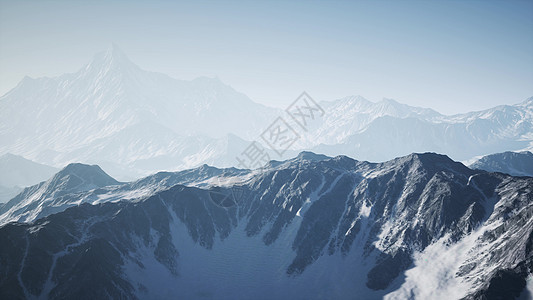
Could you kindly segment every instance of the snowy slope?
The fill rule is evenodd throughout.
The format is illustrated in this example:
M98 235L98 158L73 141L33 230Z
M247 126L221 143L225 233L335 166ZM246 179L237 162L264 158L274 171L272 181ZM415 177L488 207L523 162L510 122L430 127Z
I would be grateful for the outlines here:
M27 188L0 208L0 224L13 221L29 222L52 213L59 212L74 204L63 200L63 196L71 194L75 194L91 190L102 187L120 184L108 175L99 167L80 164L70 164L63 169L48 180Z
M97 166L92 166L80 164L71 164L56 174L49 180L27 188L0 208L0 226L9 222L31 222L54 213L60 212L70 207L86 203L96 204L106 202L115 202L121 200L137 201L150 196L159 191L167 189L177 184L192 186L221 186L236 183L247 177L250 171L231 168L227 169L220 169L204 165L198 168L177 172L160 172L132 182L124 183L117 182Z
M472 170L444 156L430 153L410 155L379 164L361 162L342 156L332 158L305 153L292 160L272 163L268 169L251 172L232 169L226 171L205 167L180 174L183 181L201 183L185 186L180 184L152 191L135 200L80 205L38 220L31 224L10 223L0 227L0 243L10 246L0 249L0 263L8 276L0 278L1 297L34 296L57 298L75 297L165 299L175 298L200 299L204 298L231 299L239 298L352 299L355 295L363 299L397 298L428 299L449 298L472 297L512 296L523 291L533 263L530 244L533 235L532 208L533 179ZM135 188L173 181L167 172L134 183Z
M533 177L533 154L527 150L522 152L510 152L498 153L485 156L470 164L470 168L485 170L491 172L500 172L509 174L515 176L528 176Z

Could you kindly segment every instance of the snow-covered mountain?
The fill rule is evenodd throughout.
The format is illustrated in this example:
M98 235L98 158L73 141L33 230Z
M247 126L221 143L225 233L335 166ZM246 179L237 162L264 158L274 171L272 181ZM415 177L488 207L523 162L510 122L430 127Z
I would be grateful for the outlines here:
M351 96L332 101L323 101L319 103L325 112L322 118L322 122L313 123L316 125L308 134L303 137L303 143L308 147L312 147L322 144L333 145L345 143L348 137L365 130L369 125L378 119L383 117L406 118L414 118L428 120L441 115L430 109L414 107L399 103L391 99L385 99L380 102L374 103L360 96Z
M492 154L481 158L470 164L470 168L484 170L491 172L500 172L509 174L515 176L528 176L533 177L533 153L528 151L518 152L512 152L508 151L508 152Z
M111 177L96 165L91 166L77 163L78 164L70 164L47 181L27 188L0 208L0 226L9 222L31 222L54 213L60 212L70 207L85 203L96 204L106 202L114 202L122 200L137 201L178 184L190 186L203 186L214 185L221 186L234 183L247 177L251 171L232 168L220 169L204 165L197 168L176 172L160 172L132 182L120 183Z
M57 166L63 166L70 162L103 163L116 163L115 169L128 168L132 162L140 164L148 160L154 161L179 157L170 165L165 165L165 169L186 164L188 160L198 159L202 162L217 159L228 152L221 145L230 133L249 140L256 138L277 115L277 110L260 105L215 78L200 78L190 81L176 80L162 74L144 71L130 61L117 47L113 46L108 51L96 55L90 63L76 73L63 75L55 78L25 78L12 90L0 98L0 153L11 152L33 160ZM205 157L186 157L208 151ZM161 168L157 165L150 168L152 172ZM143 169L132 168L142 173Z
M261 142L260 135L279 117L291 124L300 136L284 156L280 157L271 152L271 159L288 159L303 150L311 150L333 156L343 154L363 160L382 161L414 152L432 152L445 153L454 159L461 160L503 151L515 151L533 148L533 97L517 105L499 106L488 110L451 116L442 115L430 109L413 107L388 99L375 103L360 97L348 97L332 101L319 102L325 113L306 128L300 128L285 111L256 103L217 79L203 77L190 81L177 80L162 74L142 70L128 59L117 47L113 46L107 51L96 55L93 60L78 72L53 78L25 78L12 90L0 98L0 154L13 153L35 161L60 168L72 162L98 164L119 180L133 180L161 170L172 171L195 167L205 163L221 167L237 166L237 158L253 140ZM293 100L288 98L287 105ZM300 113L306 114L305 108Z
M469 169L443 155L431 154L413 154L383 163L360 162L344 156L331 158L304 152L292 160L271 163L265 169L253 171L205 167L178 173L160 173L137 182L89 191L93 196L148 189L142 197L121 197L130 200L85 203L28 223L9 223L0 227L0 257L0 264L5 275L0 278L0 298L44 297L55 298L177 298L268 299L279 298L302 299L351 299L355 297L367 299L452 299L511 298L528 292L525 288L533 266L532 244L533 230L533 178L512 176ZM59 196L73 203L83 198L80 193ZM181 181L189 186L172 184Z
M63 200L62 196L80 193L102 187L119 184L119 182L109 176L98 166L94 165L92 166L76 163L67 166L48 180L27 188L0 208L0 225L11 221L30 222L36 219L53 213L62 211L68 207L79 203L72 203Z
M36 163L19 156L8 153L0 156L0 202L6 202L18 194L25 187L31 186L48 179L55 173L57 172L57 169L46 165Z
M369 161L383 161L414 152L433 152L444 153L457 160L466 160L475 157L505 151L514 151L533 148L533 97L516 105L504 105L482 111L450 116L442 115L432 110L408 106L389 99L376 103L371 102L361 97L349 97L335 101L322 103L325 111L324 120L319 127L304 136L305 146L318 152L330 155L346 155Z

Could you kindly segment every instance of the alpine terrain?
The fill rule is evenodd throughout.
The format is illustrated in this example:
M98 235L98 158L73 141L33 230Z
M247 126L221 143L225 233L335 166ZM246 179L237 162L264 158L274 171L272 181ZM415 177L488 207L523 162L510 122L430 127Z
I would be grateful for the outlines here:
M470 169L446 156L432 153L412 154L381 163L358 161L345 156L330 157L302 151L294 160L272 161L264 168L255 170L221 169L205 166L181 172L162 172L134 182L120 183L111 178L98 167L77 164L69 165L48 181L25 190L1 209L0 246L0 298L159 299L451 299L507 299L531 296L533 261L533 178Z

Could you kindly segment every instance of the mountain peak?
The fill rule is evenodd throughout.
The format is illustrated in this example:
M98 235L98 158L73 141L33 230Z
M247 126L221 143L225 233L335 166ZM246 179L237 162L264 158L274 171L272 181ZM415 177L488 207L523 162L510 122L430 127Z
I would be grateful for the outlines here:
M101 52L95 55L92 61L86 68L89 71L97 71L99 72L113 70L119 70L124 71L128 69L135 68L139 68L132 62L131 62L124 52L115 44L113 42L105 52Z
M119 59L124 59L129 61L129 60L125 54L120 48L119 46L114 43L112 43L108 48L105 53L105 56L110 58Z
M471 170L459 162L454 161L446 155L429 152L424 153L413 153L406 156L400 157L384 163L387 164L402 165L406 165L417 166L425 169L429 171L433 171L445 169L451 170L455 170L464 173L471 173Z
M308 151L303 151L299 153L296 159L298 160L302 160L319 161L330 159L332 157L325 156L327 155L318 154Z
M104 186L118 184L119 182L114 179L106 173L97 165L89 165L78 163L71 163L57 173L54 177L58 178L62 178L68 176L73 176L78 178L85 182L94 184L97 186Z
M412 153L404 157L406 160L426 162L430 162L435 163L433 162L446 163L454 163L454 161L446 155L432 152L426 152L424 153Z
M59 172L66 173L76 173L80 171L89 170L97 170L103 172L103 170L97 165L90 165L79 163L70 163Z

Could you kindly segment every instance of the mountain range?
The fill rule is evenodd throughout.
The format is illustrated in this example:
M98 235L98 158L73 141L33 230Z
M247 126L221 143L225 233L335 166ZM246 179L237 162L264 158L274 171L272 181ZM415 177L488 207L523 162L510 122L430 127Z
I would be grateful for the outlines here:
M317 132L309 132L310 139L317 135L320 143L312 148L317 152L333 155L343 154L369 161L383 161L414 152L422 152L427 151L444 153L457 160L463 161L476 157L506 151L512 151L531 148L533 137L533 98L513 106L505 105L482 111L449 116L442 115L430 109L422 109L401 104L393 100L386 99L378 103L372 103L360 97L349 97L324 104L324 120Z
M531 296L533 229L533 178L470 169L446 156L432 153L412 154L381 163L358 161L345 156L330 157L302 151L296 158L283 161L271 161L265 168L256 170L222 169L206 166L179 172L161 172L133 182L119 183L96 166L74 164L67 166L48 181L26 190L1 208L0 247L0 298L105 298L270 299L274 298L313 299L333 298L338 299L506 299Z
M300 150L310 150L332 156L345 155L368 161L383 161L414 152L432 152L445 153L454 159L462 161L498 152L532 149L533 136L533 97L519 104L500 106L483 111L447 116L430 109L413 107L388 99L375 103L358 96L353 96L331 101L317 101L324 112L320 119L305 128L300 128L285 110L258 104L216 78L201 77L190 81L177 80L163 74L143 70L129 60L121 50L113 46L105 52L97 54L91 62L77 72L52 78L25 78L14 88L0 98L0 154L13 153L39 163L61 168L73 161L99 165L119 180L129 181L162 170L172 171L193 168L206 163L220 167L238 166L236 157L242 154L253 140L262 143L273 159L285 159L296 156ZM259 137L279 116L296 130L299 137L287 152L280 156L270 149ZM288 107L294 99L286 99Z
M77 72L52 78L25 78L0 100L0 203L0 229L0 299L118 298L139 299L354 299L530 299L533 295L533 154L527 150L533 149L533 97L515 105L504 105L481 111L448 116L427 108L412 107L388 98L374 103L356 95L326 102L304 97L318 108L315 120L303 123L289 114L293 99L288 99L287 110L260 105L216 78L201 77L187 82L138 68L114 45ZM285 125L295 138L287 149L270 149L265 136L275 137L274 122ZM244 154L262 158L262 165L242 166L236 158Z

